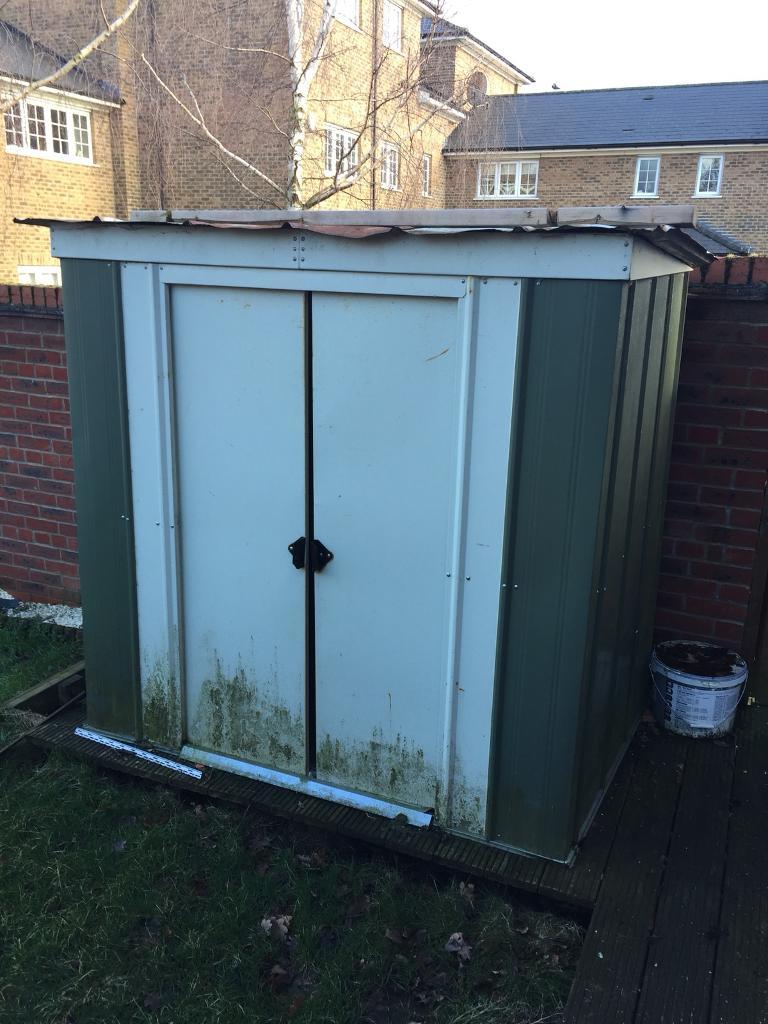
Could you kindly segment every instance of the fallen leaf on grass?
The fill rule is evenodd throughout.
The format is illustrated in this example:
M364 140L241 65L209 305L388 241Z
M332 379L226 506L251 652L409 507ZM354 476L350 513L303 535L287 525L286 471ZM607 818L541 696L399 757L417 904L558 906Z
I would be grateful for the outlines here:
M466 941L461 932L455 932L449 938L444 947L445 951L452 953L456 953L460 962L470 961L472 948Z
M156 992L150 992L145 995L143 1003L145 1009L154 1012L159 1010L162 1004L162 997L160 993Z
M283 991L288 987L291 981L291 973L279 964L275 964L271 969L268 976L268 981L270 986L274 992Z
M292 919L292 915L270 915L263 918L261 922L261 929L267 934L284 942L288 939L290 927Z

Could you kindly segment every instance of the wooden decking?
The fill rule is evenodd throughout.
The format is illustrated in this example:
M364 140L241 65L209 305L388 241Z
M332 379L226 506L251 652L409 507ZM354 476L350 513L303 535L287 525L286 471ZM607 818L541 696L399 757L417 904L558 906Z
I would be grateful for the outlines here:
M293 818L444 867L477 875L593 914L563 1022L572 1024L768 1024L768 709L744 708L736 740L690 741L659 732L653 725L640 729L571 868L484 847L434 830L421 830L212 769L198 781L74 736L83 709L69 710L35 730L29 738L40 746L62 748L117 770L212 797L247 804L276 815Z

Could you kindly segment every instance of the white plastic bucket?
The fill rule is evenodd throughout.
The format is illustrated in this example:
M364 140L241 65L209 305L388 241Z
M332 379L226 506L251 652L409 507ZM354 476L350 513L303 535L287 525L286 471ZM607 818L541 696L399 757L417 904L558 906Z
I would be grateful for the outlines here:
M670 641L656 646L652 654L650 667L653 684L653 704L656 717L667 730L687 736L708 737L726 734L731 730L739 702L745 690L748 673L747 664L737 653L716 645L694 641Z

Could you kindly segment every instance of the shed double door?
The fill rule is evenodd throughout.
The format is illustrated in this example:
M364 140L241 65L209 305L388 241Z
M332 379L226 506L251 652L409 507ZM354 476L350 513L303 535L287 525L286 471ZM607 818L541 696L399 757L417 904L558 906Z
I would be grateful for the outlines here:
M412 806L434 807L444 745L450 560L456 507L457 303L447 298L174 286L171 291L171 320L186 742L190 745ZM302 538L321 543L334 558L301 568Z

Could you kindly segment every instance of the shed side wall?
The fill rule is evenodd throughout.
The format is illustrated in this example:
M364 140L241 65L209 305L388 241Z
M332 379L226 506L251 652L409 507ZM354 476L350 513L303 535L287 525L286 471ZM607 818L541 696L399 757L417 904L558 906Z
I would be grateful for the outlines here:
M62 260L63 286L67 297L65 321L71 409L86 666L88 682L88 725L109 733L132 737L138 736L137 637L130 468L119 268L116 263L85 260Z
M604 472L615 393L617 338L626 287L618 282L583 282L547 280L530 282L508 501L506 585L496 689L492 795L489 808L491 837L528 851L556 859L566 859L573 841L573 785L584 668L593 609L593 580Z
M638 281L627 287L627 312L622 325L621 364L608 484L606 489L605 530L600 542L600 566L596 584L598 606L594 630L594 643L585 681L585 700L579 734L579 795L575 827L585 823L631 735L648 697L648 660L651 642L652 612L659 564L663 498L669 454L671 417L676 387L684 274Z

